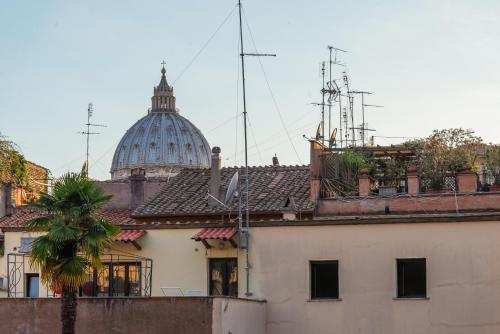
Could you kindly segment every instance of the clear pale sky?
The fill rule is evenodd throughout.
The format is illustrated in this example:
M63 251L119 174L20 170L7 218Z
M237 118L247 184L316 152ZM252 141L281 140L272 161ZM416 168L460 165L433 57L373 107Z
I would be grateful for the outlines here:
M235 11L196 60L186 69L191 60L236 5L235 0L147 1L48 1L0 0L0 132L17 143L28 159L48 167L57 176L68 170L80 170L85 156L85 137L76 133L85 129L87 103L94 102L94 122L108 125L91 139L91 177L107 180L114 148L127 129L147 112L154 86L159 83L162 59L167 62L167 79L173 86L180 112L200 128L211 145L221 145L225 167L243 163L241 152L241 123L236 131L237 105L238 55L237 15ZM275 152L283 164L309 163L308 144L301 135L313 135L319 120L319 110L309 103L320 101L321 79L319 75L320 62L327 59L327 45L331 44L350 51L341 57L346 64L353 89L374 91L364 103L385 105L382 109L368 109L366 120L377 136L425 136L436 128L461 127L472 128L488 142L500 142L499 126L500 122L500 2L444 0L420 1L316 1L252 0L243 4L258 51L277 53L277 58L262 58L276 101L299 157L295 153L281 123L257 59L247 58L248 108L251 123L249 156L251 165L269 164ZM378 144L395 143L403 139L375 138ZM244 35L248 53L254 51L249 34ZM333 77L340 78L340 67Z

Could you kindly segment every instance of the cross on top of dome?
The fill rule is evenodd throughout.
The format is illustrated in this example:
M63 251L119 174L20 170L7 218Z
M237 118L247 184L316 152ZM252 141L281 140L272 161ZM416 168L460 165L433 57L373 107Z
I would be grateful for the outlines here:
M158 86L154 88L154 94L152 98L152 112L176 112L175 101L175 97L173 93L173 87L169 86L167 82L166 77L165 60L161 63L162 65L161 74L162 74L160 82Z

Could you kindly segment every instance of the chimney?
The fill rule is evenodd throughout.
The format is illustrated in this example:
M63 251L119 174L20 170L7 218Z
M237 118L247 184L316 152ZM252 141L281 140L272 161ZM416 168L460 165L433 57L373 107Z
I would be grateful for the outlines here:
M217 146L212 147L211 166L209 187L209 192L211 196L209 196L209 205L214 206L221 205L216 200L220 200L221 170L221 159L220 155L221 149Z
M130 209L133 210L142 204L144 200L144 190L146 178L145 175L145 170L140 168L136 168L131 170L131 175L129 179L130 181L130 194L131 192L130 201Z
M272 159L272 165L275 166L279 166L279 161L277 155L276 157L276 153L275 155Z
M12 190L12 184L10 183L3 183L5 184L0 183L0 218L5 216L9 216L13 214L14 208L12 198L13 195Z
M311 195L310 199L314 202L319 198L320 194L320 186L321 174L320 176L321 166L320 168L321 162L322 146L319 142L315 140L310 140L310 173L311 173L310 177Z

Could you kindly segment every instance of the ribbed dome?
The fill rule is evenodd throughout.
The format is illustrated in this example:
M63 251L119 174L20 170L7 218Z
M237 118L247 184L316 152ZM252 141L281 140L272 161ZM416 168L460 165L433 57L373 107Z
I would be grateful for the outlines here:
M138 168L144 168L147 176L156 176L161 177L177 172L183 168L197 168L210 167L210 147L203 135L190 121L179 115L175 108L175 100L172 87L167 85L164 68L162 70L162 78L159 86L155 88L155 93L152 99L152 109L149 113L134 124L125 134L116 148L111 168L112 179L117 179L129 177L131 169Z

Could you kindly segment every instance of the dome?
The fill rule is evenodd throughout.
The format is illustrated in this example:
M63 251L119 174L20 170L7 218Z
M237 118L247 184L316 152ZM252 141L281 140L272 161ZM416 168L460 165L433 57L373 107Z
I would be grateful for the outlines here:
M165 177L184 168L204 168L209 167L211 153L209 145L201 131L188 120L180 115L175 108L175 100L172 87L168 86L165 75L165 69L163 68L160 84L154 90L154 95L152 99L152 108L148 114L135 123L125 134L120 141L115 151L111 168L112 179L128 178L132 169L141 168L145 170L147 177Z

